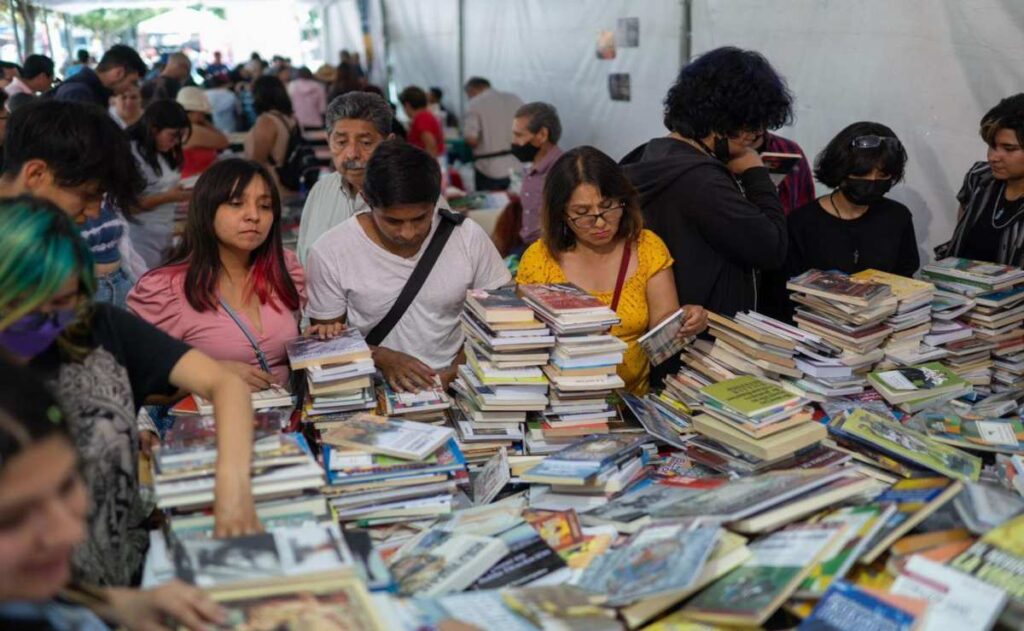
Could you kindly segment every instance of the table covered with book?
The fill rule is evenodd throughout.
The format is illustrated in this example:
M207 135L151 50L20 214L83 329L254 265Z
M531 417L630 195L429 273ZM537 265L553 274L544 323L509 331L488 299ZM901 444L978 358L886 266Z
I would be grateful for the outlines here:
M853 276L814 269L789 281L795 312L792 325L754 312L710 316L708 332L693 341L675 336L685 315L681 310L640 342L653 363L679 355L682 368L645 397L627 393L617 371L626 345L610 334L616 313L573 285L536 285L468 293L461 319L466 359L451 387L396 393L376 373L369 348L356 329L330 340L296 339L288 346L291 364L306 380L300 397L282 390L254 393L253 493L265 534L222 540L213 539L214 426L208 402L191 398L175 407L176 422L153 458L154 492L167 524L152 532L143 585L154 586L178 576L207 590L226 606L237 629L386 630L471 629L691 630L733 628L869 630L1024 629L1024 320L1024 270L952 258L925 266L916 280L869 270Z

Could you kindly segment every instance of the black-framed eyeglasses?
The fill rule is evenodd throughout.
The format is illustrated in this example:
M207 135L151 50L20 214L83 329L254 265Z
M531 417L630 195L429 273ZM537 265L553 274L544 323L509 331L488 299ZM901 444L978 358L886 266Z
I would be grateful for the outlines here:
M619 204L606 208L597 213L589 213L581 215L568 215L568 219L578 228L589 229L596 225L598 218L604 219L605 223L610 223L620 220L625 207L625 203L619 203Z
M854 138L849 145L855 149L876 149L884 145L898 151L902 146L899 140L894 137L890 137L874 135L867 135Z

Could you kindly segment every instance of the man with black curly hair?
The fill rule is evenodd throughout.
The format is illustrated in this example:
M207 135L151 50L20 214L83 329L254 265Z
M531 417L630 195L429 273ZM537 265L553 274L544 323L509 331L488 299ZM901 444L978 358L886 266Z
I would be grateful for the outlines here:
M634 150L622 160L627 174L639 191L647 225L665 241L674 260L674 272L680 304L696 304L727 316L758 306L758 270L779 268L784 264L787 251L786 220L777 190L755 147L766 131L776 129L792 121L792 97L784 81L761 54L726 46L706 53L684 67L665 99L664 122L670 133L665 137L655 138Z

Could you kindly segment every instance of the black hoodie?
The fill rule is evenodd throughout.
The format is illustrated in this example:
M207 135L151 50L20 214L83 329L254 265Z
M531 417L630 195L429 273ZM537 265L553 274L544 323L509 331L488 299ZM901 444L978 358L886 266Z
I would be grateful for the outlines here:
M787 232L784 211L776 188L772 182L767 168L750 168L739 177L739 184L724 164L685 142L669 137L654 139L629 153L622 161L625 172L639 192L646 225L663 239L674 259L673 270L680 304L695 304L730 317L738 311L757 308L756 269L777 269L784 264L787 252Z

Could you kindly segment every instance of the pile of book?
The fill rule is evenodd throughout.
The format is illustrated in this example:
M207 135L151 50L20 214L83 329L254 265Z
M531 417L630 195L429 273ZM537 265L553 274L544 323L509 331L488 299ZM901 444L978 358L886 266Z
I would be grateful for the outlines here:
M460 367L453 388L458 395L456 408L452 410L453 423L463 448L477 453L467 453L467 459L474 461L485 460L502 447L511 447L512 442L523 442L527 414L541 412L548 406L548 382L542 371L548 360L556 339L549 328L535 316L532 308L516 294L514 288L504 288L497 290L469 290L461 318L461 326L466 338L464 351L468 362Z
M209 509L213 505L217 454L216 422L213 416L179 416L153 455L153 478L157 507L169 513L180 514ZM286 433L289 423L289 414L285 411L272 410L256 413L252 462L252 492L256 502L315 493L324 481L323 470L316 461L304 436L299 433Z
M589 434L606 434L624 427L615 407L609 399L614 390L626 386L616 372L628 345L609 333L611 327L619 323L619 318L607 305L583 290L571 284L546 285L522 285L519 289L524 300L556 335L556 342L548 363L542 369L550 383L549 402L542 418L530 421L527 442L529 453L548 453L562 445Z
M416 391L396 391L383 379L376 389L378 402L377 411L382 415L400 417L404 419L443 425L449 417L444 412L452 407L451 398L446 394L439 381L435 377L435 383L433 387Z
M883 346L894 329L886 321L897 312L897 300L888 285L872 282L860 282L839 271L810 270L789 280L786 287L792 291L791 298L797 305L793 319L800 329L819 336L843 350L842 361L857 372L869 370L884 357Z
M932 362L920 365L873 372L868 375L869 382L890 405L910 413L963 396L973 390L972 385L941 362Z
M922 353L934 353L934 349L929 346L922 347L926 337L932 330L932 303L936 288L930 283L877 270L869 269L850 275L853 280L864 282L872 282L888 286L897 300L897 310L885 322L892 330L883 347L886 361L882 366L903 365L919 363Z
M950 257L922 267L921 276L947 292L962 296L966 307L957 315L958 321L950 321L944 326L948 335L956 335L955 329L967 330L945 347L950 353L945 362L959 375L986 392L992 384L994 363L992 355L1011 360L1002 362L997 390L1007 389L1017 383L1021 375L1016 364L1024 347L1024 270L1014 267Z
M552 492L556 493L610 496L620 493L635 481L643 477L646 453L642 446L650 439L647 435L592 435L579 439L544 459L518 476L522 482L550 485Z
M369 348L358 329L350 327L336 337L324 340L313 337L299 337L289 342L286 347L292 371L305 370L308 395L303 407L303 420L312 423L319 429L337 422L356 412L375 408L377 403L373 385L373 376L376 371Z
M450 513L457 490L457 484L468 480L465 460L456 442L452 428L361 413L325 430L322 434L324 468L327 472L327 485L322 489L342 524L354 524L365 527L429 518Z

